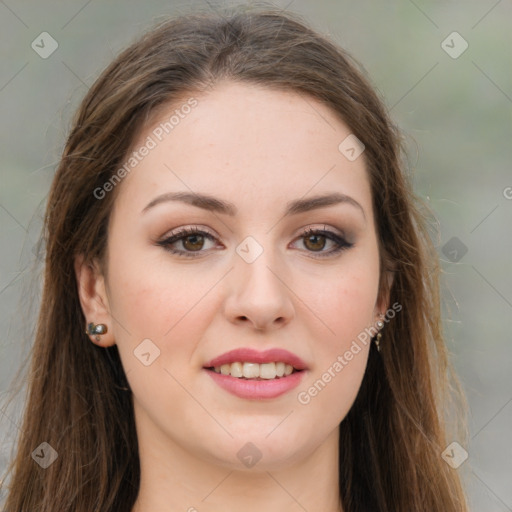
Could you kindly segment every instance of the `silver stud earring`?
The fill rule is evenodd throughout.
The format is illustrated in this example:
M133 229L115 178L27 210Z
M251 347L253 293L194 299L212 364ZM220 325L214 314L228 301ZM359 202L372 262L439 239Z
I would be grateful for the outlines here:
M96 341L99 342L100 340L100 335L101 335L105 334L108 330L107 325L103 324L95 324L91 322L87 325L86 334L91 335L89 336L94 336Z

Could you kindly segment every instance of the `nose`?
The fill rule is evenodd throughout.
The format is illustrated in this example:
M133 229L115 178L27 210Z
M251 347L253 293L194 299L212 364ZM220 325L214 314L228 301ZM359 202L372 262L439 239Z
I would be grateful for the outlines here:
M236 256L235 270L229 274L229 282L230 292L225 304L225 313L230 322L241 325L246 324L257 330L267 331L281 328L290 322L294 315L294 308L292 299L293 293L287 284L287 275L283 268L270 255L271 250L264 250L262 254L251 264Z

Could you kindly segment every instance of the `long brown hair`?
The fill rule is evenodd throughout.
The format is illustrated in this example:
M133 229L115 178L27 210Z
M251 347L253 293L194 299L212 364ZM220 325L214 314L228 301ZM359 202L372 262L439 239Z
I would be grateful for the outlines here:
M7 512L78 512L131 510L138 492L140 472L132 399L116 347L101 348L91 343L84 331L85 321L79 302L73 264L77 254L89 261L104 259L109 217L116 196L115 191L98 200L93 191L108 181L121 166L136 137L158 110L189 94L206 90L225 79L302 93L329 106L365 145L364 155L373 198L382 269L379 294L390 293L390 303L399 303L404 309L384 328L380 354L372 344L363 383L353 406L340 426L339 493L345 512L381 511L396 512L460 512L468 509L458 473L445 463L440 454L448 444L443 407L455 387L441 328L437 254L429 234L425 207L415 195L403 162L402 138L363 72L342 49L312 30L298 16L271 9L246 6L215 13L197 13L164 21L119 55L108 67L85 96L76 116L50 191L45 222L46 254L43 294L32 357L28 399L15 459L10 468L11 479L6 508ZM58 452L57 460L45 470L35 463L30 454L44 441ZM392 272L395 278L389 290L385 273Z

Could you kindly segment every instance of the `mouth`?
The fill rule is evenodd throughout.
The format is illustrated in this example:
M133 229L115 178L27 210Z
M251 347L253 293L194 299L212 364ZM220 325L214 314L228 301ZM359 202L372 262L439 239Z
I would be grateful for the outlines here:
M240 398L253 400L272 399L289 392L301 382L308 370L304 361L296 355L286 350L277 348L267 350L263 352L247 347L232 350L215 358L204 365L203 369L220 388Z
M281 361L262 363L236 361L231 363L227 363L217 366L204 367L207 370L212 371L217 374L243 380L260 381L266 381L286 378L292 374L304 371L305 370L296 368L290 364Z

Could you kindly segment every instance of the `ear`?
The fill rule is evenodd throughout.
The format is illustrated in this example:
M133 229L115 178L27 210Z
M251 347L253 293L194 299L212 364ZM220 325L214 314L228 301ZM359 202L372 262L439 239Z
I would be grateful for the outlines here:
M97 262L89 263L85 263L83 255L78 255L75 259L74 266L80 303L86 320L84 331L89 323L100 324L104 324L107 328L107 332L98 336L94 335L89 335L92 342L99 346L104 347L111 346L115 344L113 333L113 324L109 306L104 277L99 268Z

